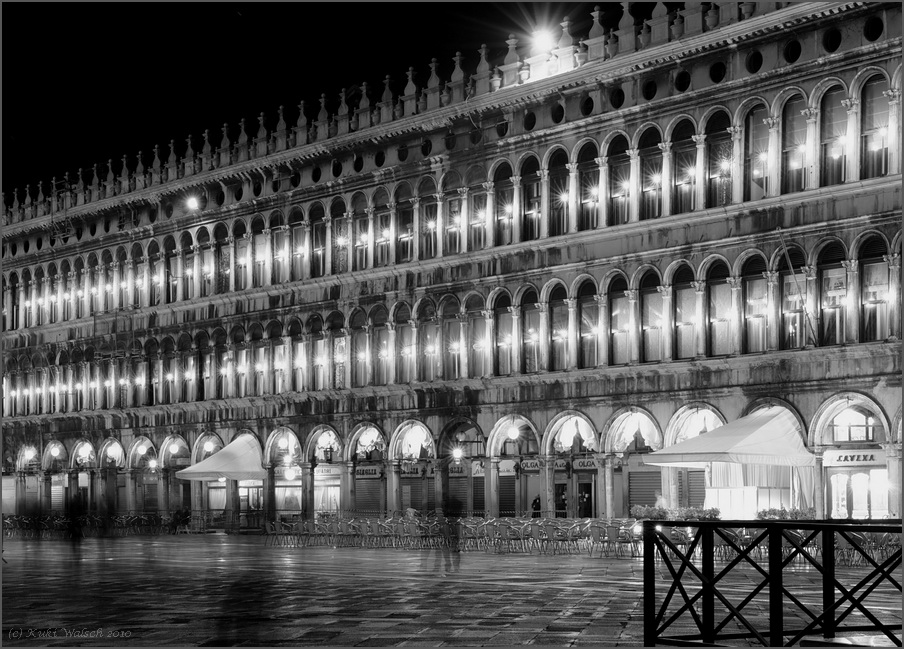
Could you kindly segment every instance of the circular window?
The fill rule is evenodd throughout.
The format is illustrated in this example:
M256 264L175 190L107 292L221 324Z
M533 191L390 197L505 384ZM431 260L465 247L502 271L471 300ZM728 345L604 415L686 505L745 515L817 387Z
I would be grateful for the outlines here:
M43 244L43 240L42 238L38 238L36 241L36 246L37 250L41 250Z
M50 247L54 247L56 242L56 239L52 234L49 238L49 243Z
M496 132L498 137L502 138L506 136L509 128L508 122L502 121L496 124Z
M292 174L290 179L290 183L293 188L297 188L300 184L301 176L300 172L296 171Z
M408 150L407 145L404 144L398 147L397 154L398 160L403 163L407 159L408 155Z
M763 62L762 54L758 51L752 51L747 55L745 64L746 68L749 73L756 73L761 69Z
M23 253L28 253L30 247L30 243L29 240L25 240L22 245L22 249Z
M90 236L95 236L97 231L97 224L94 222L92 222L89 227L89 232ZM171 207L167 209L171 212Z
M149 223L154 223L157 218L157 209L151 209L148 216ZM222 205L222 201L226 198L221 190L218 195L220 199L220 205ZM81 238L80 237L80 233L81 232L77 231L77 237Z
M104 223L104 232L107 233L110 231L110 220L105 218Z
M624 104L625 98L624 91L620 88L616 88L610 92L609 97L609 101L611 106L616 109L620 108Z
M527 112L524 117L523 122L524 130L529 131L533 129L536 124L536 117L533 112Z
M645 100L651 100L656 96L657 88L657 84L651 80L644 83L642 89L642 94Z
M78 241L80 241L83 235L83 228L80 226L75 229L75 234L77 242ZM156 211L154 213L156 216ZM152 221L150 222L153 222L153 218Z
M17 252L17 244L13 241L10 245L10 252L11 256L15 256Z
M444 145L447 150L451 150L455 148L456 144L456 139L455 134L450 132L444 138Z
M353 168L355 172L360 172L363 168L363 157L356 155L353 161Z
M822 43L826 52L835 52L840 47L842 39L840 31L836 28L830 28L823 34Z
M475 128L470 131L469 135L469 139L472 144L477 144L481 141L482 137L482 130Z
M167 204L165 208L165 214L166 218L171 218L173 214L173 208L172 204ZM92 230L91 234L94 234L93 229L93 223L92 225Z
M385 152L381 150L375 154L375 163L377 167L382 167L385 162Z
M794 63L800 58L801 52L801 44L796 40L792 40L785 45L783 52L784 59L788 63Z
M580 111L582 116L589 116L592 112L594 108L594 102L591 96L586 96L581 102L580 107Z
M271 184L271 193L278 193L280 189L280 184L278 180L274 180Z
M685 70L681 70L676 74L675 79L675 88L680 92L684 92L689 88L691 79L690 74Z
M343 167L341 162L337 160L334 160L331 165L331 172L334 178L338 178L342 173Z
M710 78L714 83L718 83L724 80L726 73L726 67L723 62L719 61L711 65L709 72Z
M882 19L877 16L872 16L867 19L864 25L864 35L867 40L871 42L875 41L882 35L884 27Z
M314 167L311 172L312 182L317 183L321 178L321 171L319 167Z
M554 123L559 124L564 119L565 113L564 107L560 104L556 103L552 108L551 113L551 117Z
M432 143L429 139L425 139L422 143L421 148L421 152L424 157L429 156L432 151Z
M217 206L222 206L225 201L225 193L221 190L216 192L215 199L214 199ZM155 212L152 211L152 221L156 216Z
M239 187L235 190L234 194L235 198L236 201L240 201L242 199L243 195L243 187Z
M261 195L262 191L262 184L259 182L255 182L252 187L253 193L255 197L259 197Z

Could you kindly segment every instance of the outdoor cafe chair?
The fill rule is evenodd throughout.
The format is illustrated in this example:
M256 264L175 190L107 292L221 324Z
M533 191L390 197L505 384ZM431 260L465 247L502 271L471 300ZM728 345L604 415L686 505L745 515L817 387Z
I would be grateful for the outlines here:
M599 547L600 551L600 559L604 556L608 556L609 543L606 534L606 528L599 524L592 523L588 529L590 537L590 541L588 545L589 554L592 559L595 548Z

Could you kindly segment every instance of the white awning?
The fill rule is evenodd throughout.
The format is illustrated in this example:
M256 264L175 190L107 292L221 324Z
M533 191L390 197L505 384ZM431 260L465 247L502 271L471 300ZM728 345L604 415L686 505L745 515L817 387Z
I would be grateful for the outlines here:
M730 462L744 464L759 464L781 466L815 466L815 456L807 450L799 433L797 420L787 409L779 407L769 407L708 432L655 452L643 456L645 465L704 468L711 462Z
M262 467L262 457L259 443L249 435L245 434L240 436L222 449L204 460L190 467L176 472L175 476L180 479L191 480L210 481L222 478L233 480L263 480L266 476L266 472Z

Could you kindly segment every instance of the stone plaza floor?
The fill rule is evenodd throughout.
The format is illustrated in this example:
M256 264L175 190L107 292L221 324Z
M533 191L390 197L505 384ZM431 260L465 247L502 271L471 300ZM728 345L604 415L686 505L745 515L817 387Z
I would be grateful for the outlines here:
M79 545L64 541L8 540L4 543L2 582L2 643L7 646L274 646L467 646L536 645L643 646L642 591L642 559L590 558L586 555L503 554L422 550L264 546L264 537L211 534L84 539ZM812 570L800 576L803 591L821 592ZM886 604L900 611L899 598Z

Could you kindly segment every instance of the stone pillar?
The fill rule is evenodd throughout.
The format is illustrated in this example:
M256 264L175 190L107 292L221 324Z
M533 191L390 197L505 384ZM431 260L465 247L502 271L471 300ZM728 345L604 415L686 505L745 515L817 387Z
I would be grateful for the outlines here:
M604 519L608 517L608 512L604 511L606 499L605 454L601 453L594 453L593 457L596 470L596 476L595 493L593 494L594 510L590 515L594 517Z
M412 382L424 380L423 372L419 361L420 347L419 332L418 321L409 319L408 324L411 328L412 334L412 339L411 352L409 356L405 358L402 362L406 362L411 363L411 369L410 376ZM411 358L410 362L407 358Z
M598 310L597 343L597 367L603 367L609 364L610 319L609 312L608 297L605 293L601 295L594 295L594 299L597 304Z
M462 312L459 316L459 378L467 378L469 375L469 355L468 351L470 347L469 342L469 331L467 314Z
M203 276L202 275L201 257L202 257L201 247L198 245L193 245L191 248L193 254L192 259L192 287L193 297L196 298L200 297L202 293L201 290Z
M521 242L522 215L521 194L521 177L512 175L511 178L513 189L512 212L512 244Z
M556 459L554 455L543 455L538 458L541 472L541 487L542 491L541 504L541 517L555 517L555 463Z
M306 220L301 223L302 235L302 240L300 253L301 261L301 272L300 277L293 277L294 280L307 280L311 278L311 267L313 263L312 237L311 232L312 228L310 220Z
M334 243L333 244L332 225L332 218L329 214L323 218L325 229L324 258L324 270L323 275L328 276L332 274L332 251Z
M180 249L176 257L176 275L178 279L176 282L176 301L180 302L187 298L184 296L184 280L186 268L184 255L184 251Z
M486 197L485 218L486 230L485 234L486 248L491 248L495 247L495 236L496 210L494 182L491 181L481 184L486 191Z
M229 235L226 239L227 269L228 273L228 291L231 293L235 291L236 284L235 280L236 276L239 271L239 266L237 262L237 255L235 242L235 238Z
M767 181L766 196L769 197L778 196L781 192L780 171L781 173L781 146L779 136L779 129L781 122L781 117L768 117L764 121L769 130L767 156L766 168L765 173Z
M539 169L538 176L540 180L540 212L537 216L539 228L538 233L538 238L544 239L549 237L550 200L549 191L549 173L548 169Z
M816 308L817 298L817 268L814 266L805 266L801 269L805 275L805 302L804 306L805 312L803 325L805 329L804 337L805 343L805 347L810 348L818 344L820 312Z
M695 291L696 298L695 307L694 335L695 341L695 359L700 359L705 357L706 353L706 341L708 328L706 324L706 281L695 281L690 283Z
M598 215L597 228L605 227L609 223L608 210L609 180L609 171L606 156L596 157L595 161L598 165L599 170L598 189L597 202L598 200Z
M396 352L397 340L396 323L391 321L386 323L387 329L387 355L385 361L387 370L386 374L387 378L387 385L395 385L397 378L397 370L396 365L398 356Z
M172 509L170 498L170 491L171 475L169 469L161 468L159 472L157 487L158 491L158 511L168 515Z
M345 358L344 369L343 388L347 389L352 386L352 373L351 342L350 329L346 328L341 329L345 343Z
M470 218L469 217L469 187L464 187L457 190L461 198L461 212L459 230L459 253L466 253L469 249Z
M345 512L356 509L355 498L355 462L339 462L340 480L340 501L339 508L340 512Z
M25 472L17 471L15 475L16 499L15 514L20 515L25 515L29 512L26 511L26 478L27 474Z
M577 319L577 300L573 298L569 298L565 300L568 310L567 339L566 349L567 357L566 369L570 371L576 370L578 365L579 331Z
M779 349L779 339L781 316L780 310L781 306L779 299L778 292L779 273L775 271L767 271L762 274L767 279L767 334L766 347L767 351L774 351Z
M898 88L893 88L882 92L888 99L889 111L887 133L888 153L888 175L894 175L900 173L900 152L901 148L900 135L900 104L901 90Z
M314 465L310 462L301 462L300 469L302 485L302 515L305 520L315 520L314 485Z
M521 306L509 306L508 309L512 316L511 351L511 375L518 375L522 374L522 364L521 360L522 348L521 315Z
M484 364L483 368L475 368L475 373L479 372L478 376L482 376L491 377L496 375L494 360L497 348L496 343L495 320L493 310L484 310L480 312L484 319L485 324L484 329L485 334L484 351Z
M638 364L640 357L640 343L641 337L639 334L640 320L638 294L638 290L627 290L623 292L629 303L630 320L628 328L629 364Z
M860 178L860 135L861 131L860 120L860 102L859 98L841 100L846 110L848 117L846 131L844 151L846 161L845 176L845 182L858 182Z
M673 350L674 312L672 308L672 285L661 285L656 288L662 298L662 322L660 323L661 339L662 358L664 362L670 362L673 358Z
M640 215L641 182L641 169L639 153L639 149L628 149L627 153L629 157L630 163L629 194L628 199L628 222L635 222L639 221Z
M413 211L412 222L413 226L412 230L411 251L411 260L416 261L420 260L420 198L412 198L411 200Z
M902 477L901 454L902 446L900 441L896 443L887 443L882 446L886 453L888 476L888 511L891 518L899 518L901 515L901 499Z
M901 258L899 253L883 256L883 259L888 263L889 271L888 309L889 329L889 341L895 341L901 338L901 313L900 304L901 300L900 289L900 280Z
M661 193L661 212L663 217L668 216L672 214L671 201L674 182L672 167L672 163L671 142L662 142L657 145L662 152L662 168L660 189Z
M374 385L375 371L375 357L373 341L373 330L371 324L365 324L363 328L365 333L365 382L368 387Z
M137 486L136 475L139 471L136 469L125 469L126 495L126 508L129 512L133 512L137 511ZM107 481L109 484L109 475Z
M441 192L434 195L436 202L437 211L436 216L436 259L440 258L444 256L444 245L446 221L444 206L444 196Z
M820 146L817 125L817 118L819 114L819 110L815 108L808 108L801 111L801 113L806 119L806 139L803 165L803 190L819 188L819 150Z
M265 243L264 259L260 260L256 258L256 249L254 252L255 256L254 260L255 264L259 263L263 261L262 279L261 286L268 286L272 285L273 265L273 256L272 229L266 228L262 231ZM252 240L252 246L254 246L253 238Z
M604 480L605 502L605 518L610 519L615 516L614 487L614 470L617 460L615 456L609 452L604 455Z
M544 372L549 371L550 349L551 339L549 323L549 307L548 303L538 303L537 306L539 312L538 351L538 371Z
M700 134L691 136L696 145L695 172L695 183L694 187L695 195L695 211L703 210L706 206L706 189L707 185L706 180L705 147L706 134Z
M742 343L743 330L742 325L743 311L742 296L741 291L743 284L743 279L740 277L729 277L726 279L731 291L730 339L731 349L731 355L735 356L740 354L743 348Z
M823 462L823 455L824 449L820 448L814 449L815 459L815 465L814 469L815 475L815 494L814 502L817 519L827 519L829 513L826 506L825 497L826 487L825 474Z
M743 154L743 141L744 129L740 126L732 126L727 129L732 139L732 157L731 164L732 186L732 203L737 204L743 202Z
M578 226L578 216L580 208L579 165L576 163L568 163L566 166L569 172L567 215L566 231L569 233L577 232Z
M398 220L397 209L397 204L392 201L387 204L390 219L389 230L388 253L389 261L388 265L393 265L397 263Z
M365 210L367 217L368 228L367 233L366 254L365 267L371 269L375 267L375 243L376 239L375 224L375 209L372 207L366 207Z
M402 507L401 486L401 464L400 460L390 460L390 472L387 477L387 505L388 513L397 512L401 511Z
M3 302L2 306L3 310L3 331L14 329L17 325L13 321L13 312L11 290L9 286L5 286L3 289ZM65 305L61 303L60 308L65 309Z
M500 516L499 498L499 471L500 457L494 457L490 459L490 470L486 472L485 505L488 517L497 518Z

